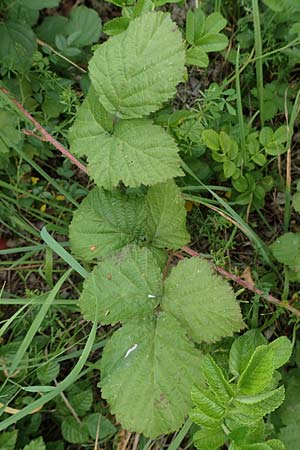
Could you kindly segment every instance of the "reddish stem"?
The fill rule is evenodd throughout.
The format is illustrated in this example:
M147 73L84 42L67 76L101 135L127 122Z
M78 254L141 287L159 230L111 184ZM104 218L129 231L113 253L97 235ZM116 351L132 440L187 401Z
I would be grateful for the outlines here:
M35 127L35 129L39 131L43 137L45 141L47 141L50 143L65 156L82 171L87 174L87 168L81 163L61 144L42 127L34 118L23 106L22 104L18 102L15 98L12 97L9 91L5 88L1 88L1 90L9 99Z

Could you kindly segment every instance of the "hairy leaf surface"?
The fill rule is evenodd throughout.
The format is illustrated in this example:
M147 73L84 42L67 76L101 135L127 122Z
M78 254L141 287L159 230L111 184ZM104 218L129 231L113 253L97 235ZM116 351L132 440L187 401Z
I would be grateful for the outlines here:
M119 321L123 322L133 318L144 318L151 314L159 302L162 288L162 276L154 255L147 249L134 246L128 247L120 254L106 259L95 268L85 281L79 303L82 313L87 320L93 320L95 317L97 304L98 320L104 324L114 324Z
M75 212L70 228L70 242L72 250L76 255L85 259L90 260L107 256L118 250L122 249L126 244L137 242L144 236L144 206L143 199L134 195L129 196L116 191L109 192L97 187L89 193Z
M147 239L154 247L163 248L177 249L186 244L189 240L189 235L186 229L186 210L184 205L184 201L174 181L172 180L165 183L161 183L149 188L146 198L146 221Z
M181 261L172 271L165 283L165 288L162 306L164 310L176 317L194 341L199 342L203 341L208 342L212 342L240 330L243 326L242 318L239 306L229 285L220 277L213 274L211 268L208 263L198 258L192 258L190 259Z
M183 174L180 168L180 160L176 143L160 126L153 125L151 121L138 119L120 121L113 124L112 119L97 100L92 89L79 110L78 116L69 134L71 150L79 156L86 155L88 159L88 172L98 185L108 189L116 188L121 180L126 186L137 187L141 185L152 185Z
M190 407L190 395L191 387L199 378L201 355L186 337L184 331L175 319L163 313L157 318L129 322L114 334L105 347L101 364L102 370L101 384L103 397L108 400L112 410L124 428L142 433L152 438L178 429L182 423Z
M181 34L178 30L176 24L172 22L169 15L161 12L149 12L132 21L126 31L111 38L97 49L89 64L90 77L100 100L106 110L123 118L138 118L158 110L162 104L174 95L176 85L183 80L184 71L185 55Z

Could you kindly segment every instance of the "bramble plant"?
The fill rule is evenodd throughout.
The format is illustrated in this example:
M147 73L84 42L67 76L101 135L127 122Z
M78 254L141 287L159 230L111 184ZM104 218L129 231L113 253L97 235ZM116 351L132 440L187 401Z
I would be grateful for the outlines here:
M70 229L70 242L75 255L87 261L100 260L84 283L79 305L86 320L98 319L103 325L121 323L122 327L114 333L104 348L101 364L101 380L102 394L124 427L153 437L173 431L180 427L189 409L191 388L198 378L202 359L200 351L195 348L195 343L214 342L241 329L243 324L239 306L229 285L214 274L208 263L199 259L183 260L168 273L167 251L178 249L189 241L185 223L186 212L183 200L173 178L182 175L177 145L170 135L159 125L153 125L150 114L158 110L175 92L176 85L184 79L185 50L180 32L167 14L160 12L149 12L131 21L125 32L111 38L97 49L89 64L89 72L92 84L70 133L71 150L78 156L87 156L89 173L98 187L91 191L75 213Z

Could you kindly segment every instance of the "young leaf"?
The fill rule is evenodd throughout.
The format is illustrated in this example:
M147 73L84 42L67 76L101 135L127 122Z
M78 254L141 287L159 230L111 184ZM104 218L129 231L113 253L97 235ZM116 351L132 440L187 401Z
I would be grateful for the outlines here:
M70 132L69 137L72 151L80 156L87 155L89 173L98 185L108 189L118 186L119 182L123 181L125 185L133 187L143 185L151 185L183 174L180 168L180 159L178 155L178 149L175 142L168 133L159 126L155 125L149 120L136 119L117 122L112 133L113 124L112 120L99 103L92 88L80 109L77 119Z
M225 443L226 436L224 432L221 427L214 429L206 429L200 430L195 433L193 437L194 443L197 449L202 450L216 450L220 448Z
M123 118L138 118L158 110L164 102L174 95L176 85L183 80L184 72L185 54L181 34L177 29L176 24L172 22L168 14L160 12L149 12L132 21L125 32L111 38L97 49L89 64L90 76L93 85L101 102L107 111Z
M274 355L272 349L266 345L262 345L257 347L245 369L241 375L239 380L237 386L240 392L244 395L254 395L263 391L268 385L272 377L274 370Z
M96 305L98 305L98 321L104 324L114 324L119 321L123 322L133 318L144 318L150 315L159 302L161 294L162 275L155 258L151 251L145 248L133 247L129 247L124 249L121 254L108 258L94 268L93 272L88 276L84 283L83 290L79 302L82 313L87 320L94 320L96 309Z
M199 379L201 355L186 337L184 331L175 319L163 313L156 318L144 320L136 320L129 322L116 332L105 346L101 363L101 375L102 397L107 399L113 412L124 428L138 432L152 438L177 430L181 425L190 407L190 393L192 385Z
M220 367L216 363L210 355L207 355L204 359L202 364L202 368L204 376L209 387L219 400L221 404L225 404L224 405L230 401L234 394L232 389L225 377Z
M83 5L73 8L70 14L70 18L68 24L67 22L66 31L69 36L73 33L78 32L79 34L72 43L72 46L78 47L80 48L85 46L90 45L98 41L101 33L101 20L99 16L95 10L87 7Z
M88 260L108 256L121 249L127 244L140 242L144 235L144 203L143 199L134 195L128 195L115 191L109 192L97 187L89 193L75 212L70 228L70 244L73 252L78 256Z
M225 18L218 12L214 12L207 17L205 21L204 32L205 35L209 33L218 33L223 29L225 28L227 22Z
M95 413L84 416L83 423L87 426L90 437L95 440L97 435L98 427L99 425L99 440L103 440L109 438L117 432L116 427L104 416L102 414L99 421L99 413Z
M126 30L129 26L130 20L128 17L117 17L105 23L103 27L103 32L108 35L110 36L114 36L119 34Z
M242 317L239 306L229 285L220 277L213 274L210 265L206 262L198 258L192 258L190 259L181 261L172 271L170 275L165 282L164 295L162 305L163 309L178 319L178 320L187 331L190 337L196 342L214 342L222 337L232 335L233 332L238 331L243 327Z
M279 368L288 362L291 356L292 352L292 344L289 339L285 336L281 336L269 344L269 347L273 350L274 358L274 369L278 369Z
M149 188L147 194L145 203L146 217L146 237L152 246L160 248L177 249L186 244L189 240L189 235L186 229L186 210L184 205L184 201L178 188L173 180L171 180L165 183L161 183Z
M253 329L248 331L241 336L238 337L233 343L230 352L229 361L229 365L230 371L233 375L238 376L242 374L246 367L251 357L255 350L258 346L263 345L267 343L266 339L263 336L258 330Z

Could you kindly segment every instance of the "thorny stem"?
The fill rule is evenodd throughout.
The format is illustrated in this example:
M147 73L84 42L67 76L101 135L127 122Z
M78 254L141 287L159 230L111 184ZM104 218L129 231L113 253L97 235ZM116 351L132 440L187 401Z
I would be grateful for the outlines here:
M27 120L33 124L43 137L65 156L83 172L87 174L87 168L81 163L61 144L46 131L17 100L13 98L8 90L2 87L0 90L16 107L24 116ZM287 302L281 301L273 296L265 293L250 283L243 280L239 277L228 272L217 266L213 266L216 271L225 277L235 282L241 286L259 295L271 303L277 306L288 310L296 316L300 318L300 311L292 306ZM181 250L193 257L199 256L199 253L185 246Z
M2 87L0 90L7 98L10 102L14 104L16 108L20 111L25 118L34 125L35 129L39 131L43 137L45 141L50 143L65 156L75 165L82 171L87 174L87 168L81 163L61 144L43 128L37 120L24 108L22 104L18 102L15 98L12 97L10 93L7 89Z
M281 307L288 310L296 316L300 318L300 311L289 304L288 302L282 301L269 294L265 294L262 290L256 287L252 284L229 272L220 267L213 265L214 270L215 270L222 275L227 278L233 281L246 289L251 291L265 299L269 302L277 306L277 307ZM186 246L182 247L183 251L193 257L201 256L200 254Z

